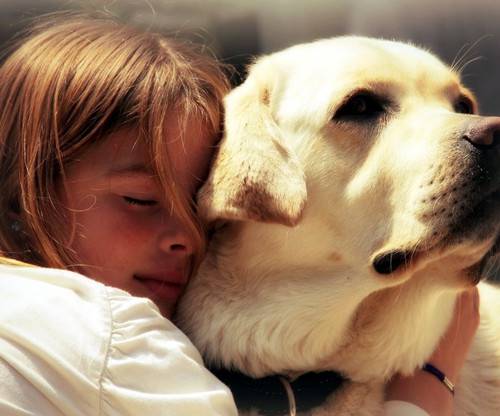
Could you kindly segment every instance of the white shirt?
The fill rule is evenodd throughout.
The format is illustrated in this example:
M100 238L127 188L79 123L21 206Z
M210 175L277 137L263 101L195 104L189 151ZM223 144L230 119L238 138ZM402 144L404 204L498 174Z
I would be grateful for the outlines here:
M77 274L60 270L0 265L0 415L69 415L73 416L110 415L167 415L237 415L235 405L228 389L204 368L200 355L190 341L170 322L161 316L156 306L148 299L133 297L120 289L111 288Z
M199 353L185 335L169 321L161 316L156 306L148 299L134 297L121 290L109 287L70 271L24 266L0 265L0 416L38 415L49 416L129 416L159 416L168 415L183 416L238 415L230 391L205 368ZM427 416L420 408L404 402L387 402L386 416Z

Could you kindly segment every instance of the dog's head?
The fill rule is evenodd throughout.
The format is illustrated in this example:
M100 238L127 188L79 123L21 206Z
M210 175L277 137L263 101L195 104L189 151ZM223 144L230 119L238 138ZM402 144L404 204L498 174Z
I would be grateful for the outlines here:
M352 37L344 37L296 46L260 59L252 67L246 81L226 98L225 134L209 178L199 195L200 212L207 220L227 223L215 238L206 264L193 282L180 308L181 323L209 358L260 376L267 372L314 369L327 362L349 373L360 364L343 366L361 342L366 347L358 351L371 361L378 335L397 326L386 315L412 313L435 304L439 290L459 289L474 283L499 234L500 174L500 118L478 116L475 98L461 83L458 75L431 54L412 46L395 42ZM435 322L437 337L421 342L420 355L428 354L448 320L453 302L448 299L446 313ZM191 318L190 301L202 306L203 319ZM404 300L408 291L423 293L420 300ZM399 302L396 311L382 311L390 302ZM222 339L234 338L235 347L222 346ZM216 325L227 317L233 324Z

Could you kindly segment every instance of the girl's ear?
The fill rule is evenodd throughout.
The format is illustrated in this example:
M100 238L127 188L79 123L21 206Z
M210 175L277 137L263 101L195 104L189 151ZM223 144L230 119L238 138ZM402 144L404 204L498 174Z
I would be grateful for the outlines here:
M253 67L247 80L240 86L232 91L225 99L225 131L209 177L198 196L199 212L208 221L219 219L248 220L277 223L290 226L296 225L300 219L306 200L307 193L304 173L298 160L283 139L281 130L273 119L270 105L275 81L271 78L276 75L276 69L259 63Z

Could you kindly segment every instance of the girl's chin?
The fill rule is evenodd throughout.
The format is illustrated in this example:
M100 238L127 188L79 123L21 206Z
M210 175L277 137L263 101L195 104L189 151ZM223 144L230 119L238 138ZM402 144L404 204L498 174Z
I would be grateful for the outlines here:
M159 305L157 304L158 307L162 316L168 319L171 319L172 316L175 308L175 304L169 305L171 304L165 304Z

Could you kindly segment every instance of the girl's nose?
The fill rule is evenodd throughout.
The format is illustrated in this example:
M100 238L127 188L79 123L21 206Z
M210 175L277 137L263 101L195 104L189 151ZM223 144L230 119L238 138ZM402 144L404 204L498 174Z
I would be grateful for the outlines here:
M160 240L159 242L160 248L163 252L182 256L183 255L187 256L193 254L194 248L194 243L193 238L187 227L177 220L170 219L166 225L160 236Z

